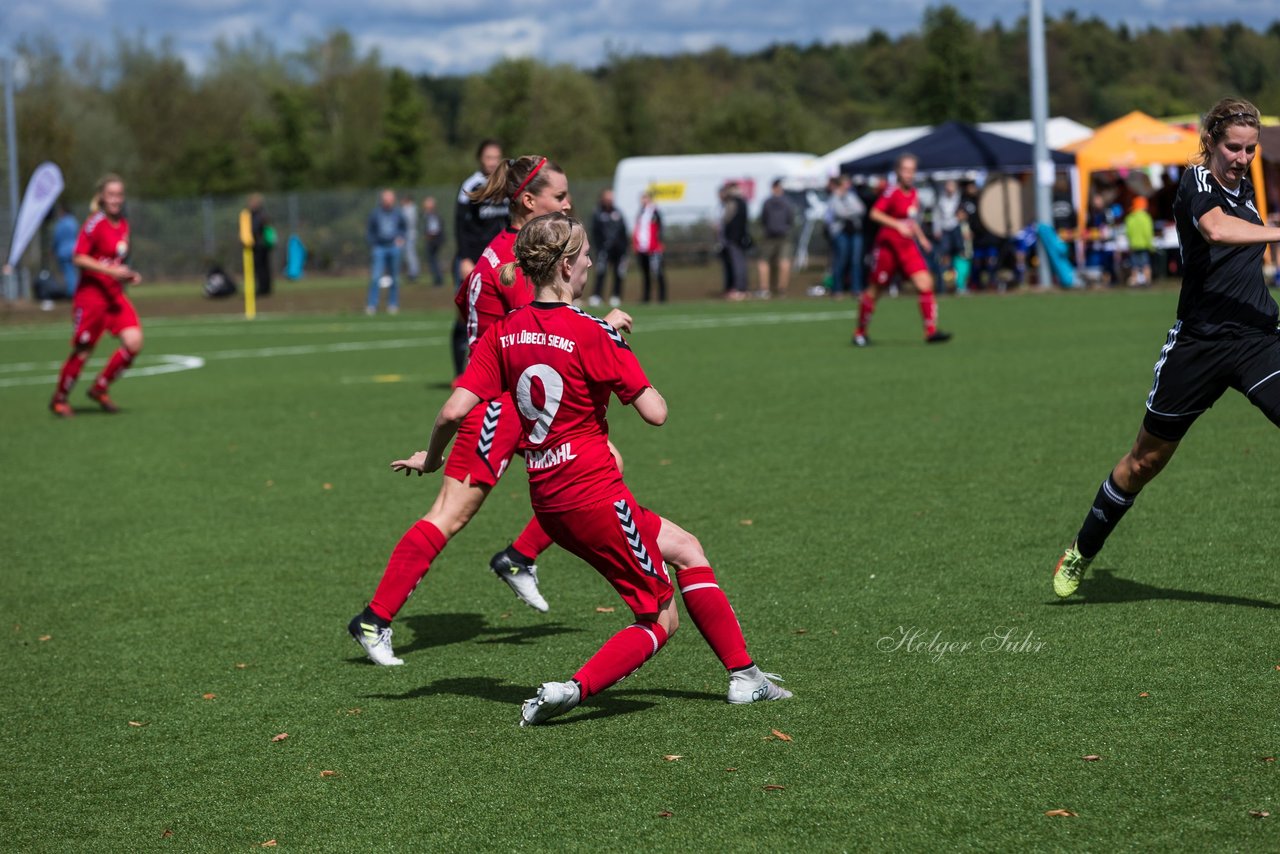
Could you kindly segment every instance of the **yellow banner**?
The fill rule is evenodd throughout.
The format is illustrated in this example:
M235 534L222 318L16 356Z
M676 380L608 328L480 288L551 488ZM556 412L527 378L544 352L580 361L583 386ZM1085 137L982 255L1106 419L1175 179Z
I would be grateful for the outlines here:
M686 187L685 182L667 182L665 183L652 183L648 186L647 190L655 202L678 202L684 199Z

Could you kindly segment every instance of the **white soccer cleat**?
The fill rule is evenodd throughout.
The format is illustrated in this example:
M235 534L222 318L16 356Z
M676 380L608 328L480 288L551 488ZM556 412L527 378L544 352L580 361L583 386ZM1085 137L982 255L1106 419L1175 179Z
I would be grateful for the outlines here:
M762 672L757 666L754 665L747 669L731 674L727 700L731 704L747 704L756 702L787 699L793 696L791 692L776 685L771 680L783 680L776 674Z
M575 708L581 700L581 692L577 683L571 680L567 682L553 682L543 683L536 696L524 702L522 706L520 726L537 725Z
M539 612L546 613L549 609L549 605L539 591L539 584L536 564L524 564L513 558L504 550L491 557L490 567L494 574L510 587L518 599Z
M363 620L359 614L349 623L348 631L365 652L368 657L373 663L383 666L396 666L405 664L403 660L394 655L391 639L393 633L390 626L380 627L374 623Z

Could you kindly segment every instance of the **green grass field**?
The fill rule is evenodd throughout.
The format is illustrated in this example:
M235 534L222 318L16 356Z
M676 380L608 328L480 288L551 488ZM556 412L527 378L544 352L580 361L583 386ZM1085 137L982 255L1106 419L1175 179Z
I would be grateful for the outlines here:
M882 302L868 351L848 346L852 304L815 301L734 305L694 303L638 311L634 348L672 409L668 425L654 430L616 403L611 426L637 497L700 536L738 613L757 662L783 675L794 700L739 708L723 703L726 676L690 623L640 672L546 728L518 729L518 705L541 681L566 678L629 616L603 580L555 548L539 562L550 614L524 609L486 569L487 557L517 534L529 512L523 473L515 470L438 561L395 625L404 668L374 668L345 634L345 623L370 597L392 545L433 500L439 481L391 475L388 461L424 446L432 416L448 393L447 314L266 316L253 323L224 318L146 319L147 351L115 391L126 413L111 417L88 412L88 370L74 398L83 415L61 423L44 410L68 332L64 325L0 328L0 563L2 847L19 851L246 850L269 841L298 851L647 850L1276 850L1280 845L1278 686L1275 470L1280 457L1273 426L1234 393L1201 420L1163 476L1141 497L1072 601L1055 601L1049 575L1106 473L1132 440L1176 297L1168 292L975 297L941 304L950 346L923 347L914 299ZM935 648L897 646L904 632Z

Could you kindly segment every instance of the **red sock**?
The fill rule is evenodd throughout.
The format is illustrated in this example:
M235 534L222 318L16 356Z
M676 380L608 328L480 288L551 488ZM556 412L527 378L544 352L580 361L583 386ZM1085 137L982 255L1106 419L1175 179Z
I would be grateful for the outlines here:
M572 678L580 684L583 698L599 693L634 672L658 651L667 642L667 632L657 622L638 622L623 629L608 640L582 667Z
M861 335L865 335L869 321L875 309L876 300L872 288L867 288L862 294L860 301L857 334Z
M544 551L552 545L552 539L544 530L534 515L529 521L527 525L513 544L513 548L518 552L531 560L535 559Z
M697 628L727 670L733 670L752 665L752 658L747 654L746 643L740 625L727 598L718 585L712 568L708 566L686 568L677 572L677 581L686 609Z
M55 400L65 400L78 378L89 355L89 351L73 351L62 367L55 396Z
M937 304L934 292L930 291L919 293L919 308L924 326L924 333L926 337L933 335L937 330Z
M403 536L391 554L382 578L370 603L370 607L375 614L389 621L393 619L430 568L431 562L446 545L447 539L436 526L425 520L419 520Z
M94 388L99 391L105 391L110 384L126 369L131 365L134 359L134 354L130 353L125 347L120 347L115 351L102 371L94 382Z

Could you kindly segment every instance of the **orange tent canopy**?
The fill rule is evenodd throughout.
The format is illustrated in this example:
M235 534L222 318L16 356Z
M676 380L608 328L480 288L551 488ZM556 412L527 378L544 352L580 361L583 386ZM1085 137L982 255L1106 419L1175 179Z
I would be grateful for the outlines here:
M1088 198L1091 177L1094 172L1124 169L1139 169L1154 165L1188 166L1197 157L1199 150L1199 136L1197 132L1170 125L1139 111L1135 111L1098 129L1093 136L1063 148L1076 154L1079 176L1078 227L1083 230L1088 210ZM1265 223L1267 213L1261 156L1253 160L1251 176L1257 195L1257 207Z

